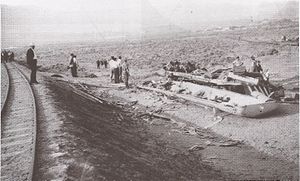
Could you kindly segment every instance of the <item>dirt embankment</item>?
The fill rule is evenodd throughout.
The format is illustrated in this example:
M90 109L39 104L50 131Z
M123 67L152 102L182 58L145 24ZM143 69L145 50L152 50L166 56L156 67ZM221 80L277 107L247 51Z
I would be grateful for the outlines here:
M79 90L89 93L95 89L76 83L74 79L42 77L38 76L40 84L34 86L38 95L39 111L39 139L38 156L37 160L39 171L38 179L73 179L84 178L84 180L166 180L197 180L252 179L295 179L298 174L298 166L281 159L271 157L240 141L220 136L210 131L199 128L194 124L176 118L164 117L164 114L149 114L150 108L103 93L101 97L94 91L94 95L99 101L87 99ZM180 102L165 99L169 105L180 106Z
M172 142L161 136L171 129L160 126L160 132L154 132L143 119L139 118L132 110L119 107L106 101L98 102L91 101L85 97L80 96L79 91L72 88L68 82L58 82L50 78L43 78L38 76L40 84L35 86L35 92L37 96L39 108L38 143L37 154L37 173L35 177L38 180L44 180L65 179L76 180L80 178L83 180L174 180L178 179L185 180L224 180L227 176L214 168L208 163L202 160L200 153L194 152L188 152L191 143L188 144L181 141ZM157 119L158 122L164 123L164 120Z

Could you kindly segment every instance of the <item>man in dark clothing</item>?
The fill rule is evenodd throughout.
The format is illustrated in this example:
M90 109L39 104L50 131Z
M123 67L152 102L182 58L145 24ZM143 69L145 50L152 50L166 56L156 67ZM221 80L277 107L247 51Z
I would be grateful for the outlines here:
M37 57L34 51L35 45L31 45L31 49L30 47L27 51L26 57L27 59L27 63L30 69L31 69L31 73L30 82L32 84L34 83L38 83L36 79L37 63Z
M1 63L4 63L4 52L2 50L1 55Z
M100 60L98 60L96 61L97 65L97 69L101 68L100 67Z
M14 61L14 53L12 51L9 57L9 61L11 62Z
M129 82L128 84L130 74L129 73L129 66L127 60L128 59L125 59L122 65L123 73L124 80L126 88L129 88Z
M257 62L254 56L251 56L252 63L251 64L250 71L248 72L258 72Z
M257 72L262 73L260 72L264 72L263 71L262 67L260 63L262 62L258 61L256 63L257 68Z
M104 62L104 67L107 68L108 62L109 61L105 60L104 60L103 64Z
M8 53L5 49L4 51L4 60L7 64L9 57Z

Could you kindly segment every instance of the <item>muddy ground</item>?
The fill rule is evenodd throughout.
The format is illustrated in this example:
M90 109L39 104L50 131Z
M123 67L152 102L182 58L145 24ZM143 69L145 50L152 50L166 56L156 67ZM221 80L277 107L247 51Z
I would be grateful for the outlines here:
M224 113L219 114L222 118L221 122L216 121L211 109L184 101L137 89L136 86L147 80L153 80L158 81L164 79L164 73L161 68L162 64L171 60L194 61L202 64L207 67L222 65L229 65L235 56L240 56L246 65L249 65L249 57L254 54L262 62L263 68L270 68L272 81L283 84L288 92L297 93L299 89L298 70L299 47L280 42L281 35L292 37L298 36L298 22L289 22L276 28L270 28L268 24L250 27L245 30L239 30L235 32L218 32L171 39L156 39L137 41L79 44L66 44L37 47L41 74L50 77L56 73L63 78L48 79L36 86L42 100L45 114L42 120L48 120L43 123L44 127L45 153L53 154L52 162L40 172L42 178L54 177L74 179L80 175L74 174L80 171L92 176L87 178L99 177L116 178L130 178L143 179L151 175L147 170L157 173L160 179L175 178L174 174L178 172L176 177L191 180L204 180L198 178L205 178L214 180L227 178L232 179L278 179L288 178L292 180L298 176L299 148L299 109L298 105L281 105L280 110L265 117L257 119L242 118ZM107 59L112 55L130 58L131 78L131 89L127 90L123 85L111 84L109 78L109 69L96 69L96 59ZM69 85L82 90L109 102L113 110L121 110L122 114L113 112L106 121L106 114L98 110L107 111L105 104L95 104L73 95ZM68 56L70 52L76 53L80 63L79 78L72 78L67 68L68 62ZM151 119L149 116L135 117L150 112L156 112L172 120ZM17 54L19 62L24 62L25 48ZM48 156L40 159L42 163L49 160ZM115 151L107 154L106 146ZM196 145L196 151L186 151ZM101 132L100 126L106 130L105 134ZM151 150L148 154L142 155L147 149ZM95 140L105 143L98 145ZM110 177L111 172L119 173ZM181 156L173 159L173 154ZM98 166L99 162L108 164ZM276 49L278 53L273 53L272 49ZM99 155L93 150L100 150ZM102 153L104 158L98 158ZM120 155L126 159L120 160ZM113 133L113 137L106 136ZM110 145L107 140L115 144ZM122 142L129 143L122 146ZM114 132L121 133L116 136ZM127 133L121 136L123 132Z
M153 133L147 125L140 119L133 118L131 113L118 107L105 103L95 103L73 93L71 88L66 87L65 84L54 84L50 82L45 86L54 102L51 106L59 107L59 113L64 113L52 120L54 122L62 120L59 137L57 144L59 152L57 159L62 161L59 165L59 170L65 168L65 172L60 177L76 181L79 177L83 180L174 180L178 179L183 180L196 180L200 178L207 180L224 180L223 175L201 160L201 155L188 152L187 148L165 140L158 134ZM42 180L57 177L53 172L48 175L45 171L53 170L50 168L45 168L45 162L49 162L48 157L38 159L38 164L42 166L37 178ZM42 143L44 149L50 149L46 146L50 140L49 136L47 141ZM54 115L45 110L45 117L49 114L53 117ZM47 125L48 128L53 127L53 125ZM43 151L42 155L48 155ZM54 123L43 123L46 124L56 124ZM54 169L57 166L53 164Z
M275 158L258 151L254 148L237 140L230 139L201 128L196 125L180 120L152 117L147 114L147 108L139 106L119 98L99 97L95 100L85 96L80 90L86 91L80 86L61 79L38 76L40 84L34 86L39 108L38 140L36 172L35 176L36 180L86 180L217 180L250 179L286 179L295 180L298 176L298 165L282 159Z

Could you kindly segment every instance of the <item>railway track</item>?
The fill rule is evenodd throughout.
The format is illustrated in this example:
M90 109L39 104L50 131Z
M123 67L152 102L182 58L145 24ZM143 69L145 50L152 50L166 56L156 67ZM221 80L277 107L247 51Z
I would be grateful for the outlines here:
M2 63L1 64L1 113L5 105L7 97L8 97L9 87L9 79L7 71L6 64Z
M35 158L36 136L36 122L37 118L36 113L36 106L33 91L28 81L22 72L17 67L14 63L7 63L6 66L9 79L9 90L5 105L1 111L2 118L1 119L1 180L6 181L32 180L34 167Z

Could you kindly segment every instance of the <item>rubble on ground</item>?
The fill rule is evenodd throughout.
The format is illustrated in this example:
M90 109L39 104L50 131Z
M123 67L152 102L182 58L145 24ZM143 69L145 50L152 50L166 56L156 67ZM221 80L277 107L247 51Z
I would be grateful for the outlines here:
M159 89L165 91L170 91L177 94L181 94L192 95L198 97L203 97L203 92L196 91L197 87L189 86L188 87L184 86L182 87L180 82L191 82L189 83L204 85L212 87L221 85L221 89L223 84L234 85L239 83L242 85L244 81L254 85L263 86L267 88L267 90L260 90L268 97L279 101L286 102L298 101L297 99L298 93L292 96L288 96L284 94L284 87L281 85L272 85L269 81L264 79L264 76L260 73L245 72L240 75L236 75L232 68L227 68L223 66L215 66L208 69L202 67L201 68L195 64L189 63L188 67L198 68L189 73L185 73L178 69L177 68L185 64L181 64L181 63L177 61L175 62L171 62L163 68L167 71L165 80L155 81L151 80L143 82L143 86ZM273 53L278 53L277 49L271 49L270 52ZM227 98L223 98L219 101L228 102ZM213 100L218 101L218 97Z
M39 71L45 72L48 71L59 73L68 71L68 66L66 64L58 63L57 64L46 66L41 66L39 69Z
M258 55L259 57L263 56L272 55L277 55L279 52L277 49L273 48L271 49L270 49L266 51L261 51Z
M55 74L51 75L51 77L63 78L63 75L58 74Z
M93 73L90 74L84 76L90 78L97 78L98 76Z
M164 67L163 68L168 71L180 72L189 73L190 73L198 69L202 69L201 68L198 64L192 63L188 61L188 62L171 61L168 64L164 65Z

